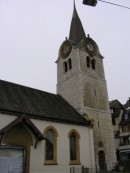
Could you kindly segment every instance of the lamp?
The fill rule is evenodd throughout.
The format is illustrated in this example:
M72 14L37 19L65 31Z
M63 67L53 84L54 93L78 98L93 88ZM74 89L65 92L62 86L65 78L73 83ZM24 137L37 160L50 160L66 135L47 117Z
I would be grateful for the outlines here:
M92 6L95 7L97 3L97 0L83 0L83 4L86 5Z

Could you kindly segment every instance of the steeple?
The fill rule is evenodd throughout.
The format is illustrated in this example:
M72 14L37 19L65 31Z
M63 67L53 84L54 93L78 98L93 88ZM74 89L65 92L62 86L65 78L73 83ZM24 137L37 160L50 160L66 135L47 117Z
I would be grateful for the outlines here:
M69 39L65 40L60 47L59 52L57 63L57 93L60 95L81 114L84 118L87 117L87 119L91 118L94 120L93 135L94 139L95 159L97 171L101 171L112 170L112 164L113 160L116 160L116 153L113 134L113 130L110 110L108 98L107 86L104 71L103 58L100 53L99 48L96 42L91 38L87 35L86 37L82 24L79 17L74 2L74 7L71 24L70 31Z
M82 24L77 12L75 5L75 0L74 2L74 7L72 19L71 24L69 36L69 39L75 42L75 43L80 41L86 37Z

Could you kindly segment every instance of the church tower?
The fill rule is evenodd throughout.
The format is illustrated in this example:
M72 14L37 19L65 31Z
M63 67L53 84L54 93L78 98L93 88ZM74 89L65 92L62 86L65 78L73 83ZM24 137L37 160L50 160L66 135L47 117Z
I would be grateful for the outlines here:
M76 8L74 3L74 9L71 23L69 36L62 44L59 50L59 55L57 61L56 60L57 66L57 93L61 95L65 99L82 115L86 117L90 117L94 119L94 135L95 157L97 170L112 170L112 164L116 159L114 140L113 134L113 130L109 105L108 95L106 82L104 72L103 57L100 53L99 48L97 44L89 35L86 37L82 24L77 12Z

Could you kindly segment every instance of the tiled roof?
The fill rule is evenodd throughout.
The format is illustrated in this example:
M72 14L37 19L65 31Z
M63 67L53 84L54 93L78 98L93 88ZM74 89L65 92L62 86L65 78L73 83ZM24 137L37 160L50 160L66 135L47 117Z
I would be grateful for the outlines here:
M1 80L0 81L0 112L2 112L19 115L24 114L29 115L29 117L38 118L36 119L41 119L58 122L75 124L86 125L90 125L90 122L86 121L72 106L59 95L53 94L35 89L16 84Z

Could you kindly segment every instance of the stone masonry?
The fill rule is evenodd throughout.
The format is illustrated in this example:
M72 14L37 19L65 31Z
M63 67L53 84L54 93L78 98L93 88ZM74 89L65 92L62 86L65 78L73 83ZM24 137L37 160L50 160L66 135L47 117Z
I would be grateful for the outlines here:
M94 56L90 56L94 59L95 59L96 63L95 69L89 68L87 66L86 61L86 57L91 55L87 52L85 51L83 46L81 42L80 46L74 46L72 43L72 48L71 52L67 58L63 59L61 55L59 50L59 57L57 61L57 92L71 104L75 109L81 113L81 115L86 114L90 117L94 119L94 139L95 153L96 167L98 171L99 169L98 151L103 150L105 154L107 169L110 170L112 169L112 164L116 159L115 148L114 143L113 130L110 111L109 104L107 88L104 72L103 61L103 57L101 56L97 45L96 46L97 52ZM65 61L67 62L69 58L71 58L72 64L72 68L65 72L64 69L63 65ZM102 145L99 144L102 143Z

